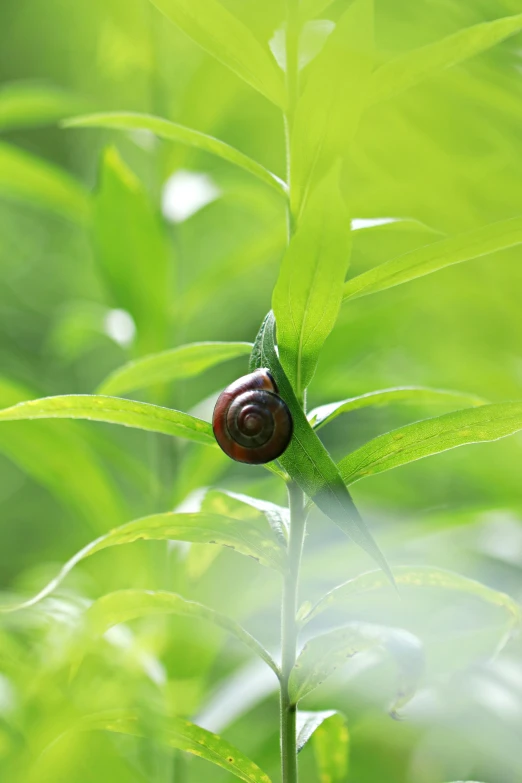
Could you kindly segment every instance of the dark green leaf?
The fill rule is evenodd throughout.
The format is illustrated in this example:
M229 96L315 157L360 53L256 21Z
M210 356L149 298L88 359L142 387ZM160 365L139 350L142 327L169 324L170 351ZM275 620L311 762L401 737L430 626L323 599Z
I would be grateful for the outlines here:
M187 600L173 592L129 589L110 593L97 600L87 611L85 617L88 633L102 636L112 626L131 620L157 614L174 614L201 619L218 626L234 636L258 655L279 676L279 670L271 656L258 641L235 621L199 603Z
M150 0L164 15L178 26L201 47L232 70L241 78L281 108L285 103L284 81L280 72L271 56L247 27L216 0Z
M113 372L102 382L98 389L99 393L106 395L122 394L159 383L166 383L177 379L193 377L222 362L241 356L250 354L252 347L251 343L204 342L185 345L169 350L143 357L124 365Z
M281 179L266 169L259 163L223 141L191 128L170 121L160 117L138 113L118 112L116 113L101 113L71 118L62 123L64 127L75 128L103 128L125 130L145 130L153 133L160 138L191 146L217 156L248 172L273 188L286 197L287 186Z
M291 698L297 702L321 684L351 657L356 654L374 647L384 648L396 661L400 674L397 698L392 708L392 712L409 701L413 696L418 686L424 668L424 658L421 642L412 634L400 629L354 622L346 626L315 637L308 641L300 654L290 677L290 686Z
M474 231L427 245L391 260L347 281L344 288L344 299L356 298L381 291L426 275L452 265L484 256L522 243L522 218L514 218L509 220L491 224Z
M414 405L444 405L450 404L454 407L459 407L463 404L478 406L486 404L488 402L477 396L459 392L437 389L426 387L405 386L371 392L341 401L320 406L312 410L308 415L309 421L316 430L335 419L339 415L366 407L373 406L377 407L399 403Z
M275 347L275 321L274 316L271 311L264 320L255 342L252 354L251 365L253 369L263 367L269 368L273 375L281 395L289 407L293 417L294 431L290 445L280 459L281 464L292 478L328 517L332 520L365 551L373 558L393 583L393 577L385 559L360 516L343 482L338 470L324 446L312 429L279 362Z
M379 436L342 459L338 466L344 480L348 485L365 477L397 467L419 459L470 443L494 441L522 430L522 402L508 402L461 410L414 423Z
M0 421L9 421L57 418L68 419L82 419L116 424L184 438L207 445L216 445L210 424L183 412L150 404L120 398L97 395L66 395L26 401L0 411Z
M306 742L312 737L315 759L321 783L345 783L348 773L349 745L349 734L345 717L336 711L309 712L299 711L297 716L298 750L302 749Z
M278 326L278 343L281 362L299 398L309 384L314 374L322 346L335 324L341 304L343 285L349 264L351 239L349 219L339 186L339 170L335 166L331 173L324 178L308 200L300 223L283 259L279 276L273 295L273 308Z
M522 29L522 14L517 14L476 25L462 30L441 40L407 53L383 65L374 73L370 85L370 101L375 102L385 99L419 84L446 69L470 58L488 49Z

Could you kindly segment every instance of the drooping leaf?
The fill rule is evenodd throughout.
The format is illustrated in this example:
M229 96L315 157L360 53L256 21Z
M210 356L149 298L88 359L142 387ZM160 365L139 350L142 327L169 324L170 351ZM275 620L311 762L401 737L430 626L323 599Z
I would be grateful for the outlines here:
M271 311L265 319L255 341L251 361L251 369L266 367L272 372L281 395L289 407L292 415L294 428L291 443L279 461L291 477L325 514L375 560L393 584L393 577L387 563L357 510L350 495L347 491L337 468L326 449L310 425L279 362L275 346L275 318Z
M41 126L55 123L73 113L86 109L86 102L77 95L43 82L29 82L10 82L0 89L0 131Z
M453 391L417 386L405 386L371 392L341 401L320 406L309 412L308 418L315 430L319 429L342 414L370 406L377 407L393 404L428 405L445 405L449 404L459 408L463 404L476 406L485 405L487 401L474 395Z
M173 292L170 270L171 263L170 252L163 226L140 182L122 160L115 148L108 148L103 156L98 190L95 197L94 216L94 239L97 261L113 303L116 307L124 309L132 315L137 327L137 349L141 354L163 349L167 342Z
M204 620L221 628L234 636L258 655L278 675L278 667L268 652L256 639L234 620L199 603L185 599L181 596L171 592L131 589L114 592L106 595L96 601L87 611L85 616L86 626L88 634L102 635L113 626L130 620L157 614L175 614Z
M82 225L88 222L91 208L90 197L78 182L61 169L16 147L0 142L0 197L31 205L66 218Z
M400 629L356 622L314 637L307 642L300 654L290 677L290 691L292 700L297 702L321 684L351 657L356 654L374 647L382 647L395 659L400 673L397 698L392 708L392 712L407 703L414 695L423 672L424 664L423 648L419 639L412 634Z
M171 512L148 516L125 524L94 540L73 556L62 568L56 577L34 596L21 602L0 605L0 612L11 612L34 605L52 593L63 581L76 565L86 558L105 549L135 542L141 540L174 540L205 544L215 544L231 548L244 555L253 558L266 567L281 571L285 569L285 552L277 539L265 525L261 526L254 521L240 520L204 512L188 513L177 513Z
M300 710L297 715L297 743L299 752L311 737L312 739L317 769L321 783L345 783L348 772L349 746L349 735L345 716L335 710L314 712Z
M472 26L431 44L407 53L385 64L375 71L370 83L370 102L376 102L391 97L420 83L436 75L447 68L462 62L488 49L522 29L522 14L517 14Z
M489 225L474 231L439 241L412 251L389 261L347 281L344 288L344 299L350 299L381 291L426 275L452 265L484 256L522 243L522 218L518 217Z
M91 525L95 520L95 529L99 532L123 520L125 512L124 504L106 471L97 458L96 452L71 422L58 428L47 422L39 422L11 427L0 427L0 450L30 477L47 488L60 502L65 503L88 520ZM29 390L6 379L0 378L0 406L12 406L29 394Z
M241 78L278 106L283 107L285 103L284 83L282 76L268 50L264 48L250 30L217 0L150 0L156 7L207 52L226 65Z
M145 130L154 134L159 138L176 142L199 149L216 156L248 172L276 190L282 195L286 195L287 187L283 181L256 161L230 145L214 137L188 127L175 123L163 118L141 113L117 112L113 113L100 113L70 118L61 124L67 128L101 128L125 130Z
M193 377L220 363L231 359L250 354L252 347L252 343L240 342L235 343L219 342L204 342L184 345L176 348L147 356L128 363L117 369L108 376L97 389L100 394L109 395L126 393L159 383L170 382L177 379Z
M409 589L416 592L424 589L454 592L475 597L488 604L498 607L507 614L508 626L512 628L520 624L521 612L519 605L510 596L456 573L431 566L396 566L394 570L394 577L402 595ZM388 586L381 572L375 571L360 575L335 588L320 599L303 618L303 623L309 622L327 609L348 606L361 595L382 589Z
M299 398L309 384L314 374L321 348L334 326L341 304L343 286L349 264L351 239L349 219L339 187L339 170L335 167L313 192L304 210L301 221L283 259L279 276L273 295L273 308L278 326L278 341L281 363Z
M380 436L367 443L341 460L338 466L341 475L346 483L350 484L365 477L397 467L419 459L470 443L494 441L522 430L522 402L508 402L461 410L411 424Z
M0 421L13 421L56 418L69 419L82 419L117 424L183 438L207 445L215 445L211 424L188 414L168 408L121 398L98 395L66 395L26 401L0 411Z
M289 509L268 501L256 498L243 494L229 491L212 489L206 493L202 503L202 509L206 511L240 519L247 519L258 518L260 514L265 517L272 530L282 545L286 547L290 520Z
M159 740L167 745L204 759L224 769L229 773L248 783L272 783L267 775L251 760L235 747L220 737L196 725L178 717L168 717L161 721L155 721L153 728L140 721L138 714L130 710L121 710L89 717L83 720L83 728L103 730L140 737L153 734L155 741Z
M356 131L364 103L373 63L373 0L354 0L340 18L320 54L312 63L305 88L297 104L291 142L291 206L295 221L299 222L303 207L316 180L349 145Z

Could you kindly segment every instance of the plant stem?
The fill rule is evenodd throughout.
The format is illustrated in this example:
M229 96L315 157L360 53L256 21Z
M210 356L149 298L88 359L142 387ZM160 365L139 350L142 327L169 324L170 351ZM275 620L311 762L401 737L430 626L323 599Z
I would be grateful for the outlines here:
M298 605L298 596L299 574L305 529L306 515L304 507L304 496L302 490L293 482L288 485L290 512L290 532L288 550L288 565L283 587L281 622L282 653L280 711L282 778L283 783L298 783L296 732L297 705L291 701L289 689L290 675L296 661L298 627L296 618Z

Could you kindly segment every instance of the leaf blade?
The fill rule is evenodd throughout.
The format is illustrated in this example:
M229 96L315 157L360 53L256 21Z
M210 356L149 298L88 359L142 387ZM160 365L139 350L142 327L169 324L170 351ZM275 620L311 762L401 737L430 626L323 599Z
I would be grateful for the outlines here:
M20 128L37 127L52 124L66 117L72 113L86 109L85 102L79 96L49 84L28 81L5 84L0 90L0 131L11 130Z
M154 134L159 138L184 144L214 155L246 171L286 197L287 186L281 179L250 157L223 141L204 133L157 116L132 112L115 112L113 113L100 113L69 118L61 125L66 128L102 128L124 130L145 130Z
M432 273L452 265L484 256L522 243L522 218L518 217L486 226L474 231L439 241L388 261L345 282L343 300L356 298L381 291Z
M341 460L338 466L344 481L350 484L367 476L372 475L454 448L471 443L487 442L497 440L522 430L522 402L503 403L484 405L480 407L462 410L414 423L377 437Z

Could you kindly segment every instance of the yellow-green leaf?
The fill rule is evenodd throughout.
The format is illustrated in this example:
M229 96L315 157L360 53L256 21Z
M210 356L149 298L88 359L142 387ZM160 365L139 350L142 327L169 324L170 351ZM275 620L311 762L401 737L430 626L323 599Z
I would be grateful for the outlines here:
M298 750L300 750L311 737L313 746L317 769L321 783L345 783L348 773L349 747L349 734L345 716L335 710L316 712L300 711L297 716Z
M3 86L0 90L0 131L22 128L42 126L54 123L76 112L86 109L86 102L74 94L48 84L28 81L30 82L14 82Z

